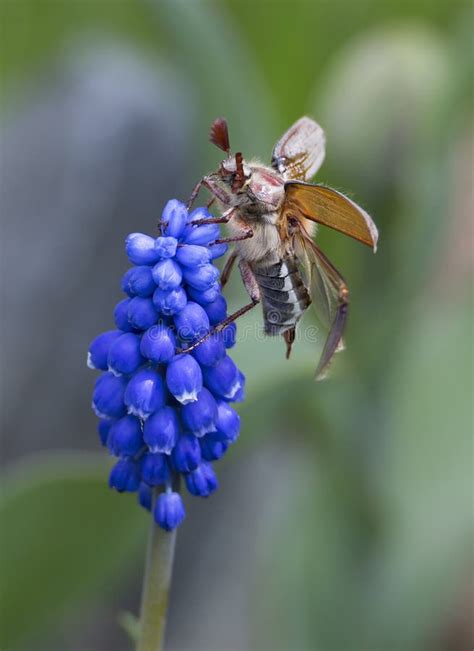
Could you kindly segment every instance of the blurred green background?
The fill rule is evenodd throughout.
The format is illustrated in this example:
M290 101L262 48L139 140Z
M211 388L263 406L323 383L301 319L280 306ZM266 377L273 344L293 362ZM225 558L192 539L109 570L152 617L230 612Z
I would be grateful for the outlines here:
M85 366L86 347L96 333L110 327L125 260L122 241L129 231L152 229L167 198L186 199L196 180L219 163L219 153L206 141L210 122L220 114L228 117L232 146L268 162L275 140L302 114L312 115L327 131L327 158L317 179L351 193L374 217L381 233L377 256L355 242L321 229L320 245L348 281L352 298L345 353L337 357L327 382L313 383L319 345L305 339L306 315L292 361L285 361L283 342L262 339L256 310L242 321L234 357L247 376L247 398L240 408L243 425L240 441L217 467L222 487L209 501L187 500L188 518L180 530L166 648L199 651L347 651L472 650L473 640L472 249L472 53L473 3L456 0L237 1L1 0L1 134L3 242L3 486L1 500L1 649L125 650L132 646L119 622L138 609L147 520L132 498L111 493L106 485L108 459L99 448L89 404L93 378ZM246 297L237 276L226 289L231 307L238 307Z

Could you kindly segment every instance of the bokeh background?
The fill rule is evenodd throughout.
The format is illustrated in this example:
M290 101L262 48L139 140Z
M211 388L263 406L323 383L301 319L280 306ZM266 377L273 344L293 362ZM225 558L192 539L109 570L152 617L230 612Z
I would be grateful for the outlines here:
M302 335L313 318L306 316L293 359L286 363L282 341L262 340L257 310L242 321L234 357L247 376L247 397L240 409L243 425L240 441L218 465L221 488L210 500L187 500L188 518L179 533L166 648L170 651L467 651L472 649L473 560L472 321L472 53L473 4L459 0L320 0L316 1L0 0L1 28L2 398L1 593L2 650L127 651L138 607L148 519L130 496L118 496L105 486L109 460L98 443L90 401L94 377L84 364L89 340L112 325L112 308L120 297L119 279L127 264L122 244L129 231L151 232L167 198L186 199L197 179L218 164L220 153L207 142L208 126L217 115L228 117L233 146L268 162L274 141L302 114L313 115L327 131L327 160L317 179L351 193L374 217L382 235L377 255L355 242L321 228L319 243L350 283L352 298L346 353L339 356L326 383L312 381L319 347ZM246 299L237 276L225 290L234 309Z

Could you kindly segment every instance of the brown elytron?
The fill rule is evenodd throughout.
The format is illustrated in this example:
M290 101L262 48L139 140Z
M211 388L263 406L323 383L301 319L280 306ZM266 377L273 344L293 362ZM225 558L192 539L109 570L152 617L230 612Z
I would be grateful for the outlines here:
M343 347L342 338L348 310L349 291L343 278L312 239L316 222L354 238L376 250L378 235L377 228L368 214L352 200L336 190L309 182L324 161L325 139L323 129L313 120L304 116L288 130L274 147L271 168L256 161L245 161L241 153L231 154L227 123L223 118L216 119L211 128L210 141L228 154L217 171L206 176L197 184L189 200L190 207L203 185L209 190L221 209L222 216L209 221L227 223L231 236L221 241L233 242L235 247L228 260L222 275L222 285L226 282L237 259L244 284L252 301L215 327L220 330L261 301L263 308L265 332L270 335L283 335L289 358L297 324L309 305L313 304L321 327L325 333L325 341L316 372L318 378L323 376L335 352Z

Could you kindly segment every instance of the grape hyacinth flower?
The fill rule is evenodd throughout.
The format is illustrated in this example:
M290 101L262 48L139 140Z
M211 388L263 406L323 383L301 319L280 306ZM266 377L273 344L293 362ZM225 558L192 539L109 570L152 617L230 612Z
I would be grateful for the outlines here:
M213 244L220 236L218 224L199 223L212 217L205 207L190 212L180 201L170 200L164 208L161 219L161 233L157 238L134 232L126 238L126 253L133 266L124 275L120 285L126 297L118 303L114 311L115 329L106 331L94 339L88 350L88 366L101 371L94 388L92 406L99 419L98 430L101 443L118 459L110 472L109 485L120 492L137 492L139 505L153 512L154 521L167 532L179 526L185 517L185 507L174 480L182 474L188 490L193 496L208 497L217 489L218 483L213 464L222 457L239 435L239 416L229 403L243 400L244 377L227 353L235 342L235 323L220 331L212 330L227 317L227 307L219 282L219 271L212 261L226 252L226 244ZM160 492L154 502L152 495L157 486ZM188 353L185 349L203 339Z

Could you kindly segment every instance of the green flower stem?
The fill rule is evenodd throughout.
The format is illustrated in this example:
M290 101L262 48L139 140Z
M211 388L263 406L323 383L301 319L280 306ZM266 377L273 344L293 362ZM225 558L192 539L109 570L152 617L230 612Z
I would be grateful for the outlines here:
M136 651L161 651L163 646L169 595L172 576L173 563L176 539L176 530L168 532L157 526L152 518L147 551L140 617L140 628ZM153 504L158 494L155 488L153 499ZM177 491L180 487L175 485L173 489Z

